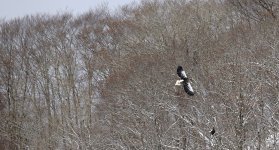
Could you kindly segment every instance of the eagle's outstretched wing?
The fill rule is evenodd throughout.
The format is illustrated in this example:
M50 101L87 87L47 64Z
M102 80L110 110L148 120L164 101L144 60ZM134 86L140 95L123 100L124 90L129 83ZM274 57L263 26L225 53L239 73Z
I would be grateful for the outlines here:
M177 71L177 73L180 78L184 80L185 79L187 79L187 76L185 72L181 66L178 66Z
M192 96L194 95L194 91L190 83L185 81L184 80L183 84L185 92L189 95Z

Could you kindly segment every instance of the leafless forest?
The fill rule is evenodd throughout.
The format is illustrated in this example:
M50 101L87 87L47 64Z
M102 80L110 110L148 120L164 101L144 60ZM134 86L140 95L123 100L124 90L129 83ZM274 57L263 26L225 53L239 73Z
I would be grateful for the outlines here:
M151 0L144 0L139 3L126 5L113 12L104 7L90 10L78 16L65 12L54 15L42 14L32 15L21 18L0 21L0 150L28 149L33 150L58 149L73 150L77 149L112 150L257 150L279 150L279 2L275 0ZM176 71L178 65L182 65L191 79L195 94L192 98L184 92L182 87L173 86L178 78ZM214 135L209 134L213 127L217 130Z

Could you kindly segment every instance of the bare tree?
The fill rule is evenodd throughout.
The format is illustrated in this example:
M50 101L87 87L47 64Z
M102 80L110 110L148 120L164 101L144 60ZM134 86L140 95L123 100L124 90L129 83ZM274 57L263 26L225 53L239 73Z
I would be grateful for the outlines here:
M237 8L241 13L242 14L247 17L257 21L261 20L265 20L270 18L275 19L277 19L278 15L278 2L275 0L235 0L228 0L229 4L230 3Z

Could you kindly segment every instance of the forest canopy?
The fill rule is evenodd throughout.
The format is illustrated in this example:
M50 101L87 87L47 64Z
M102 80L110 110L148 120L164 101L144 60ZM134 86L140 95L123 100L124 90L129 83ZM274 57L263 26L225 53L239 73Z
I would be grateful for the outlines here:
M0 21L0 149L99 149L155 149L160 150L183 149L279 149L279 19L279 3L274 0L143 0L138 4L127 4L112 12L105 7L89 10L83 14L76 16L68 12L62 12L55 15L37 14L9 20ZM182 88L174 85L179 78L175 72L178 65L183 66L195 91L195 96L189 97ZM210 131L214 128L216 132L211 136Z

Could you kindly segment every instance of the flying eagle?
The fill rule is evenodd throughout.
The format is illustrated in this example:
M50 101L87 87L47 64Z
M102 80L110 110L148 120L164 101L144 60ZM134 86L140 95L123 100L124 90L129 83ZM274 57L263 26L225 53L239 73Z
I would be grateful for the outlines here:
M181 83L183 84L185 92L189 95L192 96L194 95L194 91L185 72L181 66L178 66L177 71L178 76L182 79L181 80L177 80L175 85L181 85Z

